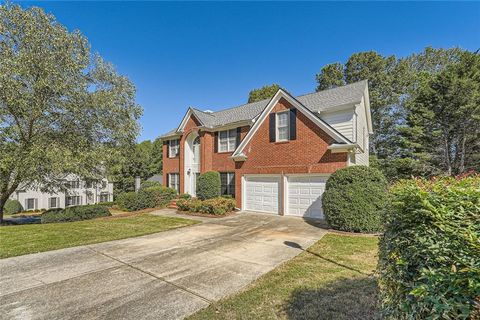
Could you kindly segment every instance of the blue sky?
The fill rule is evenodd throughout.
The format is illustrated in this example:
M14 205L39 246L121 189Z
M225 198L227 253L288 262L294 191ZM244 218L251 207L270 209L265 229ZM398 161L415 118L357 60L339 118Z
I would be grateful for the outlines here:
M338 61L343 62L354 52L373 50L385 55L405 56L429 46L446 48L456 46L471 50L480 49L480 2L334 2L315 3L265 2L188 2L22 2L23 6L37 5L56 16L59 22L71 29L79 29L90 41L92 48L114 64L119 72L128 76L137 86L137 101L145 110L141 120L142 132L138 140L153 139L177 126L189 105L204 109L217 110L245 103L250 89L277 82L295 95L313 92L316 86L315 75L323 65Z

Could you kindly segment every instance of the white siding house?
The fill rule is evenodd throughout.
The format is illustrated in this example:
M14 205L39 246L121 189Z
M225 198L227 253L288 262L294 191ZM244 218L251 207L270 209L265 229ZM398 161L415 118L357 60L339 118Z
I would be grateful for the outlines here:
M102 179L99 183L82 181L75 176L70 176L64 181L67 188L66 192L60 192L51 194L33 189L18 189L9 197L12 199L18 200L25 210L33 210L57 208L64 208L70 206L90 204L95 204L99 202L108 202L113 201L113 183L109 183L107 179Z

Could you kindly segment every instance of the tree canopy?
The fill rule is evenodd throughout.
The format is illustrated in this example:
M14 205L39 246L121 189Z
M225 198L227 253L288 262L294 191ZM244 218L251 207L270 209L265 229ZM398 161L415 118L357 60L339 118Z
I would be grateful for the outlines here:
M449 65L441 71L431 76L425 73L412 94L412 98L407 105L408 110L407 125L403 131L407 144L412 149L412 156L416 159L427 159L432 174L445 173L449 175L462 173L468 170L479 169L480 163L480 57L477 53L466 52L461 54L458 62Z
M355 53L344 63L334 63L322 67L320 73L316 75L317 91L326 89L367 79L369 83L369 90L374 134L370 138L371 165L378 166L390 180L414 175L427 176L437 174L461 173L469 168L478 170L478 161L475 156L478 152L472 140L478 133L480 123L477 116L478 102L474 102L479 89L473 84L478 82L478 76L475 72L474 62L478 54L466 52L458 48L438 49L428 47L422 52L413 54L404 58L397 58L393 56L383 56L373 51ZM438 144L444 135L437 135L443 130L449 131L449 143ZM461 152L462 142L465 138L465 153ZM455 91L463 96L454 99ZM450 157L455 165L449 168ZM467 60L471 71L467 73ZM464 134L466 124L470 129ZM444 112L445 117L442 121L440 115ZM445 146L449 151L441 151ZM456 110L453 114L445 112ZM439 83L445 83L442 89Z
M280 88L281 87L277 84L273 84L271 85L267 85L262 87L258 89L254 89L250 91L248 101L249 103L258 101L266 99L272 98L275 94Z
M70 32L51 15L36 7L25 9L8 3L0 7L0 191L0 220L3 216L3 206L8 197L19 187L39 187L43 190L52 192L63 188L63 180L67 174L73 173L85 178L98 179L104 174L105 165L116 155L117 148L133 143L139 131L138 120L143 110L135 101L135 86L124 76L119 75L111 64L105 61L97 54L91 54L88 40L78 31Z
M158 138L152 142L149 140L144 141L131 148L129 148L123 152L124 156L119 158L115 165L110 166L109 177L114 183L114 191L116 194L126 192L135 191L134 180L136 176L140 177L142 181L147 179L156 174L161 174L163 165L162 152L162 140Z

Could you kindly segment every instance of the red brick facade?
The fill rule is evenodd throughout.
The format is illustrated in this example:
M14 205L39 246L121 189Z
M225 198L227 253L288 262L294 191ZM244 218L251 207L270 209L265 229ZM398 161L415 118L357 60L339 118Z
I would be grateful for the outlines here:
M347 153L332 153L327 149L328 145L334 142L332 138L316 125L301 112L297 112L296 129L296 139L285 142L269 142L269 117L262 123L255 134L243 150L248 160L241 162L236 162L231 159L232 152L224 153L214 153L214 142L215 136L213 132L199 131L201 147L201 173L212 170L223 172L235 172L235 185L237 205L240 209L242 201L241 184L243 174L279 174L302 173L331 173L347 165ZM199 123L194 119L189 119L180 140L180 156L176 158L168 158L168 141L163 145L163 171L164 183L167 184L167 173L180 172L180 192L184 192L183 182L184 172L179 168L183 167L184 147L185 138L194 130L198 130ZM292 108L288 101L281 99L274 107L272 112L277 112ZM249 127L241 127L241 140L248 134Z

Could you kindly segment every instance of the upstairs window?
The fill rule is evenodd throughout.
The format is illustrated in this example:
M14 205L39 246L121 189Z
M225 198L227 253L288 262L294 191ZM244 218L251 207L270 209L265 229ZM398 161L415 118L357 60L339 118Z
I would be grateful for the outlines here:
M218 134L218 152L232 152L236 149L237 145L237 129L233 129L229 130L221 131Z
M177 157L179 154L179 139L174 139L176 140L169 140L169 150L168 157L171 158Z
M66 185L68 189L79 189L80 187L80 181L78 180L75 180L71 181L67 181Z
M269 142L284 142L292 140L296 140L296 119L297 109L291 108L290 110L274 113L273 112L269 114Z
M286 112L280 112L276 114L276 141L279 142L284 141L288 141L289 139L289 111L284 111Z

